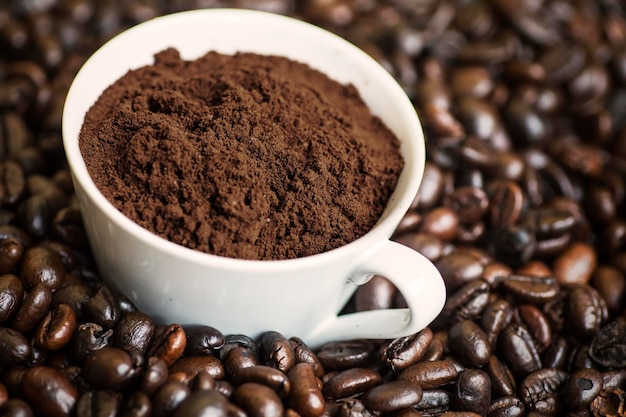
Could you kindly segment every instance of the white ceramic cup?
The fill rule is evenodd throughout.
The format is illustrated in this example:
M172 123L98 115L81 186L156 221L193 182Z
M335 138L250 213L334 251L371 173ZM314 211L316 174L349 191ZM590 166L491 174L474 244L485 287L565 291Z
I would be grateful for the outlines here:
M293 18L250 10L209 9L176 13L142 23L118 35L95 52L79 71L68 93L63 114L63 140L87 234L103 279L131 299L140 310L152 316L158 323L208 324L227 334L241 333L254 337L267 330L279 331L288 337L297 336L313 347L331 341L361 338L386 339L412 334L426 327L440 312L445 302L445 288L440 274L430 261L418 253L389 239L418 191L425 163L425 144L420 122L410 101L399 85L378 63L352 44L331 33ZM399 138L405 166L386 209L375 227L364 236L338 249L298 259L263 261L232 259L199 252L174 244L147 231L119 212L98 190L89 175L79 149L78 137L86 112L105 89L129 70L153 63L153 55L169 47L176 47L185 60L195 59L211 50L229 54L240 51L279 55L305 63L338 81L355 85L372 112L380 117ZM408 308L370 311L337 316L357 286L367 281L373 274L385 276L395 284L406 300Z

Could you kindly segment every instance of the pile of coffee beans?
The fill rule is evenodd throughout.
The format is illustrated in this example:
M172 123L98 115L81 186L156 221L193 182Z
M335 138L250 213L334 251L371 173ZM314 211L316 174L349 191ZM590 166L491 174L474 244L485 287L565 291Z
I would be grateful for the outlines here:
M0 369L0 416L192 416L273 417L564 416L622 416L626 414L626 20L626 5L620 0L112 0L25 0L0 3ZM422 189L393 238L423 253L437 265L447 284L448 300L440 318L418 334L394 340L361 340L331 343L313 350L300 339L269 331L254 340L245 335L225 335L213 327L159 324L103 284L92 261L63 153L60 128L63 102L72 77L90 53L120 30L155 16L186 9L223 6L254 8L295 16L334 31L366 50L396 77L414 103L427 133L427 162ZM345 312L404 306L404 300L384 277L376 277L358 289Z

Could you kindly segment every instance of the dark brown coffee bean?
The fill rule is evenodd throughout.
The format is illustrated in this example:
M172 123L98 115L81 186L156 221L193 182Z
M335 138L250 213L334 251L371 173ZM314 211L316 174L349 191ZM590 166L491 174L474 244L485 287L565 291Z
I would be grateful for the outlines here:
M61 286L65 277L66 272L61 260L57 255L49 249L42 246L38 246L27 249L23 256L21 270L21 277L27 290L31 290L39 284L46 285L49 289L54 290Z
M444 245L442 240L438 237L427 233L418 232L416 233L408 233L394 237L393 240L417 251L433 262L439 259L443 253ZM362 287L361 285L357 291Z
M535 252L536 242L535 236L527 226L517 225L495 229L488 238L487 247L496 260L504 262L514 267L520 266L529 261Z
M466 66L454 70L451 72L450 77L451 89L455 95L468 95L479 98L485 98L492 92L494 87L493 83L493 79L486 68L478 66Z
M441 389L423 389L422 399L418 403L413 406L414 409L426 415L436 415L445 413L450 407L450 394L448 391Z
M602 383L603 388L617 388L621 386L626 380L626 369L618 369L614 370L610 370L602 372L603 385Z
M318 358L326 370L341 370L353 367L367 367L373 357L374 351L374 345L370 342L366 340L356 340L358 341L335 342L331 342L324 345L320 348L317 354Z
M260 336L258 341L261 352L261 356L262 360L265 360L267 365L272 366L286 373L295 363L295 355L288 339L278 332L272 331L267 331Z
M360 394L365 392L382 383L383 379L381 375L374 370L366 368L351 368L337 373L326 382L324 386L324 394L325 398L335 400L340 400Z
M84 323L78 325L72 337L70 344L70 349L74 358L81 365L90 353L110 345L109 340L114 332L110 329L105 329L101 326L95 323Z
M495 397L506 396L514 396L516 393L516 380L507 366L499 360L496 356L492 355L484 368L484 369L491 378L491 384L492 392Z
M524 275L511 275L504 281L502 285L505 291L517 299L523 302L534 303L544 303L556 298L559 293L560 288L554 277L540 277Z
M443 191L444 181L443 174L440 167L428 160L425 165L422 181L419 191L413 202L414 208L427 209L432 208L439 200Z
M534 411L541 413L554 415L559 410L561 405L559 401L558 393L560 392L568 378L568 374L561 370L553 368L547 368L534 371L524 378L519 387L521 395L520 396L527 412Z
M184 328L187 338L184 354L190 356L204 354L212 354L221 348L225 343L225 337L220 331L210 326L189 326Z
M422 390L420 386L409 381L403 380L398 380L385 383L374 388L363 395L362 399L365 404L370 410L382 412L392 412L407 408L419 403L422 397Z
M516 397L512 396L502 396L502 397L495 399L490 405L487 413L487 417L520 417L525 415L525 409L524 405L520 399Z
M513 311L511 305L507 300L499 299L486 306L481 317L480 325L491 340L498 335L511 321L513 315Z
M467 254L459 253L454 253L440 257L435 264L442 275L446 283L446 287L450 289L455 289L469 282L480 278L484 271L484 267L476 257Z
M142 392L134 392L124 399L121 405L119 412L119 417L147 417L151 415L152 411L152 405L150 399L147 395Z
M78 399L79 395L77 390L65 376L58 371L52 368L44 366L40 366L28 369L25 373L22 380L21 387L23 398L30 404L37 415L44 415L54 417L63 417L70 416Z
M463 363L471 367L480 367L487 363L491 354L491 350L489 340L484 331L474 322L470 320L465 320L453 325L449 330L449 346L452 352L456 354Z
M375 275L366 283L358 287L354 295L355 307L357 311L364 311L380 309L387 309L392 307L394 298L396 296L397 290L391 281L379 275Z
M544 351L552 341L552 332L550 324L547 318L540 309L533 305L527 304L523 304L518 307L519 316L522 322L532 335L537 347L537 351L540 353Z
M626 324L624 321L616 320L601 327L594 336L590 346L589 353L593 360L602 365L608 367L621 367L626 366L625 344L626 338Z
M159 417L164 417L172 414L176 409L190 394L190 390L188 386L180 381L172 380L168 380L167 382L163 383L151 398L152 400L152 407L154 416Z
M381 357L382 361L394 371L399 371L406 368L416 362L420 360L425 353L432 340L433 336L432 330L428 327L413 335L398 338L393 340L384 346Z
M291 386L290 382L286 374L275 368L263 365L257 365L239 369L232 377L233 383L240 385L247 382L256 382L267 386L275 390L279 397L284 398L289 394Z
M22 283L18 277L12 274L5 274L0 276L0 323L4 323L13 317L13 316L20 308L24 294L24 289Z
M83 394L79 397L75 407L75 413L77 417L110 416L116 416L120 401L120 397L113 392L106 390L98 390L96 391L90 391Z
M289 339L294 352L296 363L308 363L313 367L314 373L320 379L325 373L324 369L322 364L315 353L298 337L293 337Z
M581 337L590 336L597 332L601 326L605 323L608 318L608 311L605 303L594 288L588 285L570 285L567 290L566 317L572 331Z
M35 330L34 336L34 340L37 345L51 351L63 348L70 340L76 327L76 317L72 308L64 304L61 304L54 309L48 312L44 317Z
M557 280L561 285L572 284L587 284L596 268L597 264L597 256L592 246L582 243L575 243L565 250L559 256L554 262L554 273Z
M488 409L491 402L491 381L488 375L483 371L479 369L468 369L459 373L451 397L451 401L457 410L464 410L473 412L479 415L486 415Z
M444 205L451 208L458 213L460 222L468 224L480 221L487 211L489 203L488 195L481 189L477 187L466 186L458 188L451 194L444 197L443 202Z
M287 399L288 404L299 414L304 417L318 417L322 415L325 409L323 393L314 372L313 367L307 363L297 363L287 373L291 387Z
M437 207L426 213L423 218L420 230L425 233L431 234L445 241L450 241L454 239L456 235L459 222L458 215L451 209L447 207Z
M619 415L624 413L626 400L626 393L624 390L617 388L608 388L601 391L601 392L592 403L590 409L593 414L598 415Z
M24 251L24 246L20 241L14 238L6 238L0 241L0 274L8 274L12 272L22 258Z
M232 376L239 372L242 369L255 366L260 365L260 361L257 357L249 348L241 346L236 346L228 351L222 358L225 367L228 374Z
M105 347L91 352L87 357L84 363L83 374L87 381L97 387L104 389L114 389L121 388L129 384L137 374L138 370L133 363L131 355L127 352L120 349L109 347Z
M27 360L30 355L32 350L31 346L25 336L21 333L13 329L4 327L0 327L0 367L4 368L13 367L23 363Z
M52 234L61 241L75 248L80 248L88 242L81 215L79 208L69 206L61 209L53 216L51 227L51 234Z
M116 299L109 289L102 285L87 302L84 308L87 315L92 322L99 324L107 329L113 327L117 322L120 316Z
M23 196L26 190L26 185L24 173L20 165L12 161L6 161L0 165L0 203L3 207L7 207L16 204Z
M516 223L520 216L524 205L524 195L520 187L515 182L509 181L499 181L491 184L489 192L489 209L491 221L491 226L498 227L510 226Z
M236 389L233 398L235 403L239 406L251 417L282 417L284 409L282 402L275 392L270 388L261 384L251 382L240 385Z
M323 416L350 417L374 417L374 413L369 411L368 409L361 400L354 398L350 398L338 403L330 402L326 403L326 410Z
M145 369L141 377L141 391L149 395L154 394L167 380L169 373L168 368L164 361L160 358L152 356L148 359L145 365Z
M489 300L489 285L481 279L477 279L464 285L451 295L445 305L439 318L444 325L457 323L461 321L474 319L478 318L485 308Z
M225 396L218 392L214 391L195 391L188 395L176 408L173 414L174 417L197 417L210 415L221 416L226 416L241 417L246 416L244 412L233 404L229 402Z
M44 316L48 311L52 302L52 293L48 287L44 285L37 285L25 297L20 308L15 316L12 324L13 328L23 333L27 332L34 328L37 324Z
M456 109L457 115L469 136L464 142L464 146L460 150L462 159L474 166L481 168L490 166L493 160L488 153L489 148L486 141L493 136L501 121L497 110L489 101L482 99L469 96L459 97ZM473 137L477 139L469 139Z
M598 370L590 368L586 368L575 371L571 374L565 383L560 393L562 403L568 408L574 410L582 409L588 407L599 394L603 388L603 382L602 375Z
M616 268L602 265L597 268L592 277L591 282L592 286L597 290L599 294L605 302L610 313L616 314L621 308L626 300L626 276Z
M31 407L28 403L21 399L17 398L11 398L0 406L0 415L4 417L34 417L34 413Z
M513 372L518 375L526 375L537 370L541 369L541 359L531 335L524 327L512 323L503 330L498 339L497 345L497 351L500 356L510 367Z
M155 333L152 345L147 352L149 356L154 356L161 357L169 367L170 366L175 363L182 355L185 349L187 339L183 328L177 324L172 324Z
M185 373L188 377L188 379L191 379L200 372L205 372L217 379L222 379L225 375L225 371L224 366L220 360L212 356L204 355L199 355L197 356L189 356L178 359L174 364L169 367L170 374L181 372Z
M436 388L452 383L456 378L458 373L456 368L447 360L436 360L432 361L425 361L419 362L410 366L401 372L398 378L402 380L407 380L416 383L425 390Z
M118 348L129 351L134 350L141 353L146 353L151 343L155 328L153 321L148 315L140 312L132 312L123 315L117 323L114 330L113 337L113 345Z

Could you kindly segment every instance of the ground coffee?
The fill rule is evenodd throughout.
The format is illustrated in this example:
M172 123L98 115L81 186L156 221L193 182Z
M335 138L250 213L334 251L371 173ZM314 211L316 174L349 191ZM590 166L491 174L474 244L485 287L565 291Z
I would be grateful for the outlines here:
M227 257L265 260L303 257L337 248L363 235L375 225L396 185L403 163L398 140L377 117L373 117L353 86L344 86L303 64L281 57L242 53L231 56L211 52L196 61L183 61L176 50L169 49L155 55L155 64L129 72L106 90L86 116L80 138L81 151L93 180L104 195L124 214L153 233L186 247Z

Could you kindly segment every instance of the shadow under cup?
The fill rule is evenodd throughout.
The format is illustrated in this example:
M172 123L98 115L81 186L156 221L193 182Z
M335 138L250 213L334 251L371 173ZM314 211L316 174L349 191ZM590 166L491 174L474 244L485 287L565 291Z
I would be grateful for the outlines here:
M211 325L226 334L241 333L254 337L265 330L276 330L289 337L298 336L313 346L332 340L363 338L391 338L415 333L430 323L444 307L445 289L441 276L432 263L416 252L388 240L408 209L421 183L425 160L425 143L419 120L409 99L392 77L369 56L348 42L322 29L288 17L250 10L208 9L171 14L140 24L115 37L92 55L74 79L66 100L63 116L63 141L90 244L103 279L134 302L138 309L152 316L157 322ZM273 261L256 261L225 258L194 251L165 240L140 227L122 214L99 192L89 175L79 150L78 137L86 112L105 89L129 70L153 63L154 54L169 47L177 47L183 59L192 60L212 50L227 54L241 51L284 56L307 64L343 84L352 83L375 115L379 116L400 139L405 166L393 195L377 225L363 237L338 249L304 258ZM337 318L337 314L355 289L373 274L387 276L407 299L408 308L355 313Z

